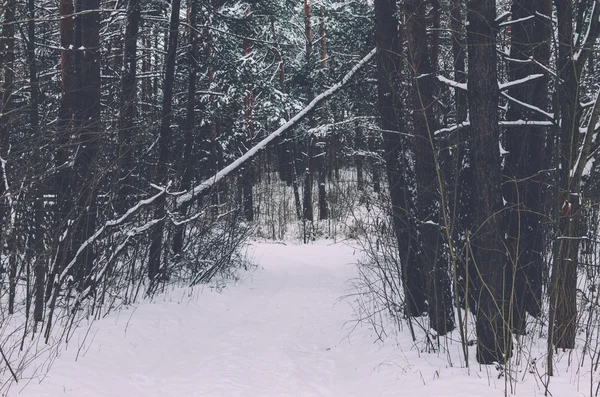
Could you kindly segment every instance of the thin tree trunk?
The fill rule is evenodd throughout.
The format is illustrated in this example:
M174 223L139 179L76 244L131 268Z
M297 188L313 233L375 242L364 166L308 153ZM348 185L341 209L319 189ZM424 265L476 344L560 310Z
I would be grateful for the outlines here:
M313 146L315 143L314 137L309 137L305 139L306 149L306 166L304 180L303 203L303 220L311 222L314 220L313 211L312 195L313 183L313 177L312 173L314 166L312 158L314 150ZM308 0L304 0L305 41L305 61L307 66L306 87L307 103L310 103L314 98L313 83L310 75L310 66L312 62L312 48L311 13L311 8ZM311 113L308 117L308 122L309 128L313 126L314 119Z
M243 167L242 188L242 195L244 214L247 221L254 221L254 204L253 187L255 176L254 168L253 164L250 162ZM244 95L244 105L245 135L243 142L243 150L246 151L251 145L254 138L255 131L254 126L254 100L253 87L250 82L246 87ZM247 58L250 54L250 44L248 40L244 40L243 47L243 56Z
M158 144L159 156L155 174L155 179L159 185L166 185L170 168L170 147L172 139L171 134L172 106L173 90L175 74L176 55L178 40L179 17L181 0L173 0L171 4L171 14L169 28L167 52L165 63L165 72L163 90L163 98L161 112L161 121L159 129L159 137ZM151 281L156 281L161 272L161 260L163 249L163 235L165 226L164 221L158 223L151 232L151 243L149 251L148 276ZM165 220L166 212L166 199L164 195L157 200L154 214L155 219Z
M135 123L137 96L137 46L139 27L141 17L139 0L129 0L127 7L127 20L125 34L123 73L121 84L121 97L119 121L119 174L115 209L118 214L123 214L129 207L132 200L131 196L134 191L132 187L133 181L131 173L133 172L133 141L137 134Z
M0 156L2 157L0 181L0 245L0 250L4 253L3 246L5 240L8 245L10 258L9 283L9 297L8 308L9 314L13 314L16 289L16 261L14 249L16 249L16 237L13 230L11 211L13 211L8 198L10 181L10 159L8 158L14 106L13 99L15 72L14 74L15 58L15 40L16 0L7 0L4 7L4 22L2 40L2 54L4 70L4 80L2 88L2 106L0 120Z
M328 163L328 158L327 154L330 143L330 139L324 138L317 146L317 158L318 190L319 218L321 220L329 219L329 211L326 192L326 183ZM327 66L327 57L326 36L324 11L323 6L321 9L319 35L320 33L321 59L321 67L326 70ZM321 110L322 118L325 122L327 119L327 103L323 102Z
M188 31L189 38L188 59L189 69L186 116L184 128L183 170L180 188L184 191L190 190L193 180L193 175L196 170L197 163L194 157L194 134L196 123L195 113L196 101L196 89L198 62L199 51L198 50L198 38L196 32L198 4L196 0L188 0L188 23L191 28ZM183 247L185 231L185 225L181 225L175 230L172 249L174 254L180 254ZM184 206L181 211L184 215L187 211L187 207Z
M43 256L44 250L44 205L43 198L44 192L41 184L37 184L34 188L35 194L32 237L32 242L31 246L34 257L34 314L34 320L36 323L43 320L45 275L47 271L45 261ZM31 98L30 109L31 136L34 137L39 137L39 84L37 63L35 53L36 30L35 27L35 0L28 0L28 31L27 56L29 67L30 93ZM36 155L34 158L36 165L39 160L39 151L36 147Z

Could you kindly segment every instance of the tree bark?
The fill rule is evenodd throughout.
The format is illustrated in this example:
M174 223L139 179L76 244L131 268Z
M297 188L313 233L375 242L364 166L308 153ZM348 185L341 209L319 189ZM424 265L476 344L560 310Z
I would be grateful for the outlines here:
M133 161L133 141L137 134L135 122L137 95L137 46L139 27L141 17L139 0L129 0L127 6L127 20L125 34L123 72L121 83L121 97L119 121L119 165L118 169L119 175L115 209L118 214L122 214L128 209L131 202L131 197L134 192L132 174L134 166Z
M582 113L579 105L581 79L584 63L600 33L600 8L597 3L593 8L593 13L589 19L586 35L577 35L576 46L573 45L574 38L573 25L573 2L566 0L554 0L558 19L558 50L557 65L558 71L557 94L560 125L557 167L559 171L559 182L556 206L558 229L551 283L550 316L551 339L556 348L574 348L577 325L577 269L580 237L586 234L585 220L583 216L581 194L581 178L590 148L592 137L588 134L585 141L581 142L579 130Z
M414 316L420 316L427 310L425 277L417 259L415 240L416 232L414 223L410 216L409 207L412 203L411 191L406 181L405 169L401 165L400 156L403 156L403 144L400 133L404 131L404 121L402 117L402 102L398 88L398 83L402 69L401 57L402 41L401 32L397 18L397 8L395 0L374 0L375 9L376 27L375 35L378 54L378 105L381 118L380 122L383 133L384 156L386 164L387 176L392 207L392 216L401 264L407 314Z
M417 190L418 229L421 245L419 263L426 276L428 306L430 325L438 334L443 335L454 329L454 314L448 266L448 256L443 248L444 244L443 229L445 222L442 216L441 178L438 174L434 137L435 123L433 111L435 106L434 93L435 86L433 70L430 62L427 38L425 14L426 1L422 0L406 0L404 4L407 18L406 29L410 67L412 71L412 101L413 105L412 116L415 133L414 143Z
M14 314L14 303L16 291L16 265L16 239L11 224L11 206L8 197L11 181L9 180L11 163L9 157L10 138L12 127L14 106L13 101L14 84L15 76L14 70L15 62L15 42L16 0L9 0L5 2L4 11L2 43L2 52L4 81L2 87L2 109L0 119L0 154L2 163L0 168L0 251L4 254L4 241L8 244L10 257L9 264L9 293L8 310L9 314Z
M184 127L183 167L180 186L182 191L186 191L190 189L192 185L194 172L198 163L194 157L194 132L196 124L195 110L196 104L196 88L199 52L198 39L196 32L198 5L196 0L189 0L188 5L188 23L190 27L188 30L189 46L187 55L189 68L187 100L186 117ZM172 249L174 254L180 254L183 247L185 231L185 224L180 226L175 230ZM185 206L180 210L184 215L187 211L187 207Z
M35 200L34 203L34 216L31 237L32 241L31 246L34 257L34 310L33 314L35 323L43 321L44 301L44 293L45 279L47 270L44 258L44 216L45 212L44 205L44 192L41 184L37 183L34 187ZM27 4L28 16L29 20L27 26L28 37L27 44L27 58L29 66L29 71L30 91L31 101L29 110L31 129L31 135L35 138L39 137L39 85L38 70L35 52L36 31L35 26L35 0L28 0ZM34 159L36 166L39 161L40 157L39 149L36 147Z
M468 19L467 34L469 47L468 56L468 70L469 104L472 140L472 160L475 173L476 196L475 200L477 210L472 245L476 267L480 276L477 287L476 329L477 333L477 361L482 364L490 364L494 362L503 362L511 355L512 347L511 332L507 322L505 276L507 265L503 236L500 156L498 148L499 137L498 116L497 112L499 97L496 60L496 33L495 29L496 9L496 0L469 0L468 5Z
M311 222L314 220L312 199L313 197L312 191L313 187L313 177L312 173L314 166L313 156L315 140L311 135L304 140L306 145L306 165L304 177L303 204L303 220ZM314 89L311 75L310 74L313 55L311 19L311 8L308 0L303 0L304 4L305 42L306 82L306 91L307 99L306 103L310 103L314 98ZM313 126L313 116L312 114L307 117L309 128Z
M159 151L158 161L155 174L155 179L158 184L162 186L166 185L170 171L170 147L172 142L171 130L173 90L175 75L176 55L178 40L179 17L181 0L173 0L171 4L171 14L170 18L167 51L165 62L165 70L163 90L163 97L161 111L161 121L159 129L158 149ZM163 248L164 219L166 216L166 198L163 194L157 201L154 213L154 217L163 221L158 223L151 232L151 243L149 251L148 276L151 281L156 281L161 274L161 261Z

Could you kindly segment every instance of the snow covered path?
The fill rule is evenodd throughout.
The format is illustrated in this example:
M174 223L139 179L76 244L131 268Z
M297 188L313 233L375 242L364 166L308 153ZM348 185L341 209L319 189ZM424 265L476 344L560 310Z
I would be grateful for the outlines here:
M311 245L256 244L253 248L253 258L261 265L257 271L247 273L246 279L221 291L206 289L192 292L180 290L167 294L169 298L152 303L146 303L94 323L85 341L86 328L78 334L83 347L76 363L77 347L74 343L56 361L42 384L36 378L19 394L21 383L8 393L27 397L56 396L91 397L187 397L200 396L223 397L274 397L278 396L305 397L451 396L468 394L472 395L501 396L504 382L484 372L467 376L464 368L448 368L446 356L419 355L409 340L399 345L374 343L375 337L366 325L351 333L353 310L348 300L339 299L351 292L348 281L356 276L356 259L350 247L319 242Z

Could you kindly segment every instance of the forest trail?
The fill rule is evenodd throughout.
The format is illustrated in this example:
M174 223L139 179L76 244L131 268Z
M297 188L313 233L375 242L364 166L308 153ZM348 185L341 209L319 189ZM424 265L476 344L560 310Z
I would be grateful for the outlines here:
M274 397L279 396L302 397L452 396L465 394L480 395L484 388L486 396L502 396L503 381L481 374L468 376L464 368L449 367L445 355L419 354L408 340L403 343L375 343L376 337L366 324L353 330L354 322L353 298L343 298L353 291L348 281L357 276L355 251L348 246L320 241L309 245L258 244L251 247L250 255L259 265L258 269L245 273L245 279L221 289L175 290L153 303L145 303L93 323L91 327L79 330L75 337L83 346L76 363L77 347L74 343L58 358L41 384L35 378L18 394L23 387L22 382L10 390L8 396L42 397L68 396L77 397L190 397L199 396L222 397Z

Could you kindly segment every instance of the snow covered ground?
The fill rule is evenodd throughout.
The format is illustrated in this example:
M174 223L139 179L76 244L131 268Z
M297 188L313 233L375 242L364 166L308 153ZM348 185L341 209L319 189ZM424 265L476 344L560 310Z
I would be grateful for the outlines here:
M227 287L172 291L159 300L143 303L81 328L66 351L57 359L45 378L32 378L26 387L22 381L8 392L9 396L38 397L72 396L77 397L190 397L194 396L233 397L320 396L324 397L433 396L503 396L506 382L495 368L473 365L470 370L460 367L458 343L449 350L455 366L449 366L447 353L421 353L412 342L407 332L391 337L381 344L366 323L355 328L351 280L357 276L355 252L349 246L320 241L310 245L255 244L249 253L259 265L258 269L245 273L240 281ZM584 379L566 373L552 379L553 396L581 396L590 395ZM530 373L524 382L516 385L517 395L540 396L544 394L542 385Z

